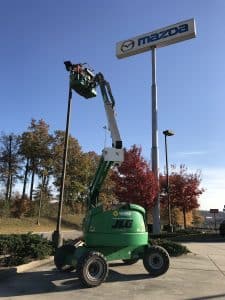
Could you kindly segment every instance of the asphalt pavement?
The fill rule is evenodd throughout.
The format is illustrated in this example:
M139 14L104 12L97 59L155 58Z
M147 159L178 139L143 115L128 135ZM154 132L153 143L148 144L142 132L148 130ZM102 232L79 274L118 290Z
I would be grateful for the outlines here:
M184 300L211 299L225 299L225 242L219 242L217 243L185 243L192 252L192 253L175 258L171 258L171 265L167 273L162 276L155 278L151 278L146 272L141 261L131 266L126 266L119 262L114 263L110 265L109 275L105 283L96 288L83 288L75 272L69 273L61 273L57 271L52 263L1 280L0 285L0 298L3 299L37 300L41 299L46 300L52 299L56 300L61 299L69 300L73 299L86 300L102 299L107 300L111 299L142 300L161 300L180 299Z

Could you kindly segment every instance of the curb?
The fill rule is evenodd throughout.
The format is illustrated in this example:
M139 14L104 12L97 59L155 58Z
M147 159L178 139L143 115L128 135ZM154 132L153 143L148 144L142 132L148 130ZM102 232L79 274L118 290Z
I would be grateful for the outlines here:
M20 265L15 267L11 267L2 269L0 269L0 279L7 278L13 275L15 275L21 273L22 273L31 269L34 268L45 265L51 262L53 262L54 258L54 256L50 256L49 258L44 259L30 262L26 264Z

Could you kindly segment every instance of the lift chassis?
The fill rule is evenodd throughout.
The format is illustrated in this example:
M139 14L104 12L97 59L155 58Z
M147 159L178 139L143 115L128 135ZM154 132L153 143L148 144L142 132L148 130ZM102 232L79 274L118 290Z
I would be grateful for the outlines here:
M87 99L95 97L97 94L96 90L99 85L102 96L105 110L112 139L112 147L104 148L94 177L89 189L87 200L87 206L88 210L83 222L83 235L82 239L78 239L57 249L54 258L56 267L61 271L71 271L76 269L78 276L83 284L88 287L94 287L99 285L107 279L108 271L108 262L122 259L123 263L131 265L142 259L144 267L151 276L158 276L164 273L168 270L170 261L169 256L165 249L161 247L151 245L146 227L146 213L144 208L138 205L126 203L120 203L107 210L104 209L99 200L99 194L102 185L111 167L122 163L124 159L124 155L122 142L115 117L114 110L115 103L109 83L105 80L102 73L94 74L90 69L81 64L72 64L69 60L65 64L66 68L70 73L70 87L79 94Z

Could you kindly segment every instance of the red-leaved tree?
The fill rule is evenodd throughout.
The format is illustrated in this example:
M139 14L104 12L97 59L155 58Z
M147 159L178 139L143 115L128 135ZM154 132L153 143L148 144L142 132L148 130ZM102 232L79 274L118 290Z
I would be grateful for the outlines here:
M153 173L150 169L149 166L141 154L141 147L137 147L136 145L133 145L130 150L125 150L124 162L119 166L117 170L113 172L112 177L115 183L115 193L117 197L120 202L125 202L138 204L142 206L147 210L153 207L156 197L158 189L156 180Z
M172 166L172 171L169 177L169 186L170 200L171 208L179 208L183 212L184 222L184 226L186 229L186 213L194 209L199 207L198 201L199 197L204 191L204 189L200 187L201 179L201 175L199 172L193 173L188 173L187 168L183 165L181 165L178 171L177 171L175 166ZM161 188L165 188L165 176L160 177ZM167 200L167 196L164 196L161 201L165 203Z

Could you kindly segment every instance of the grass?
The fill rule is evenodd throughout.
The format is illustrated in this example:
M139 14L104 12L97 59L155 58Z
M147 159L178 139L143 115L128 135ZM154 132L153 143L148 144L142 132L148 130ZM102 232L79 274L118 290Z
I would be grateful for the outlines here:
M2 217L4 218L0 218L0 234L24 233L33 232L39 232L54 231L56 227L56 218L54 217L44 217L40 218L40 225L37 224L37 218L31 217L25 217L20 219L16 218L6 218ZM81 229L82 219L83 221L83 215L67 215L62 218L62 230L70 230L77 229L77 230Z

